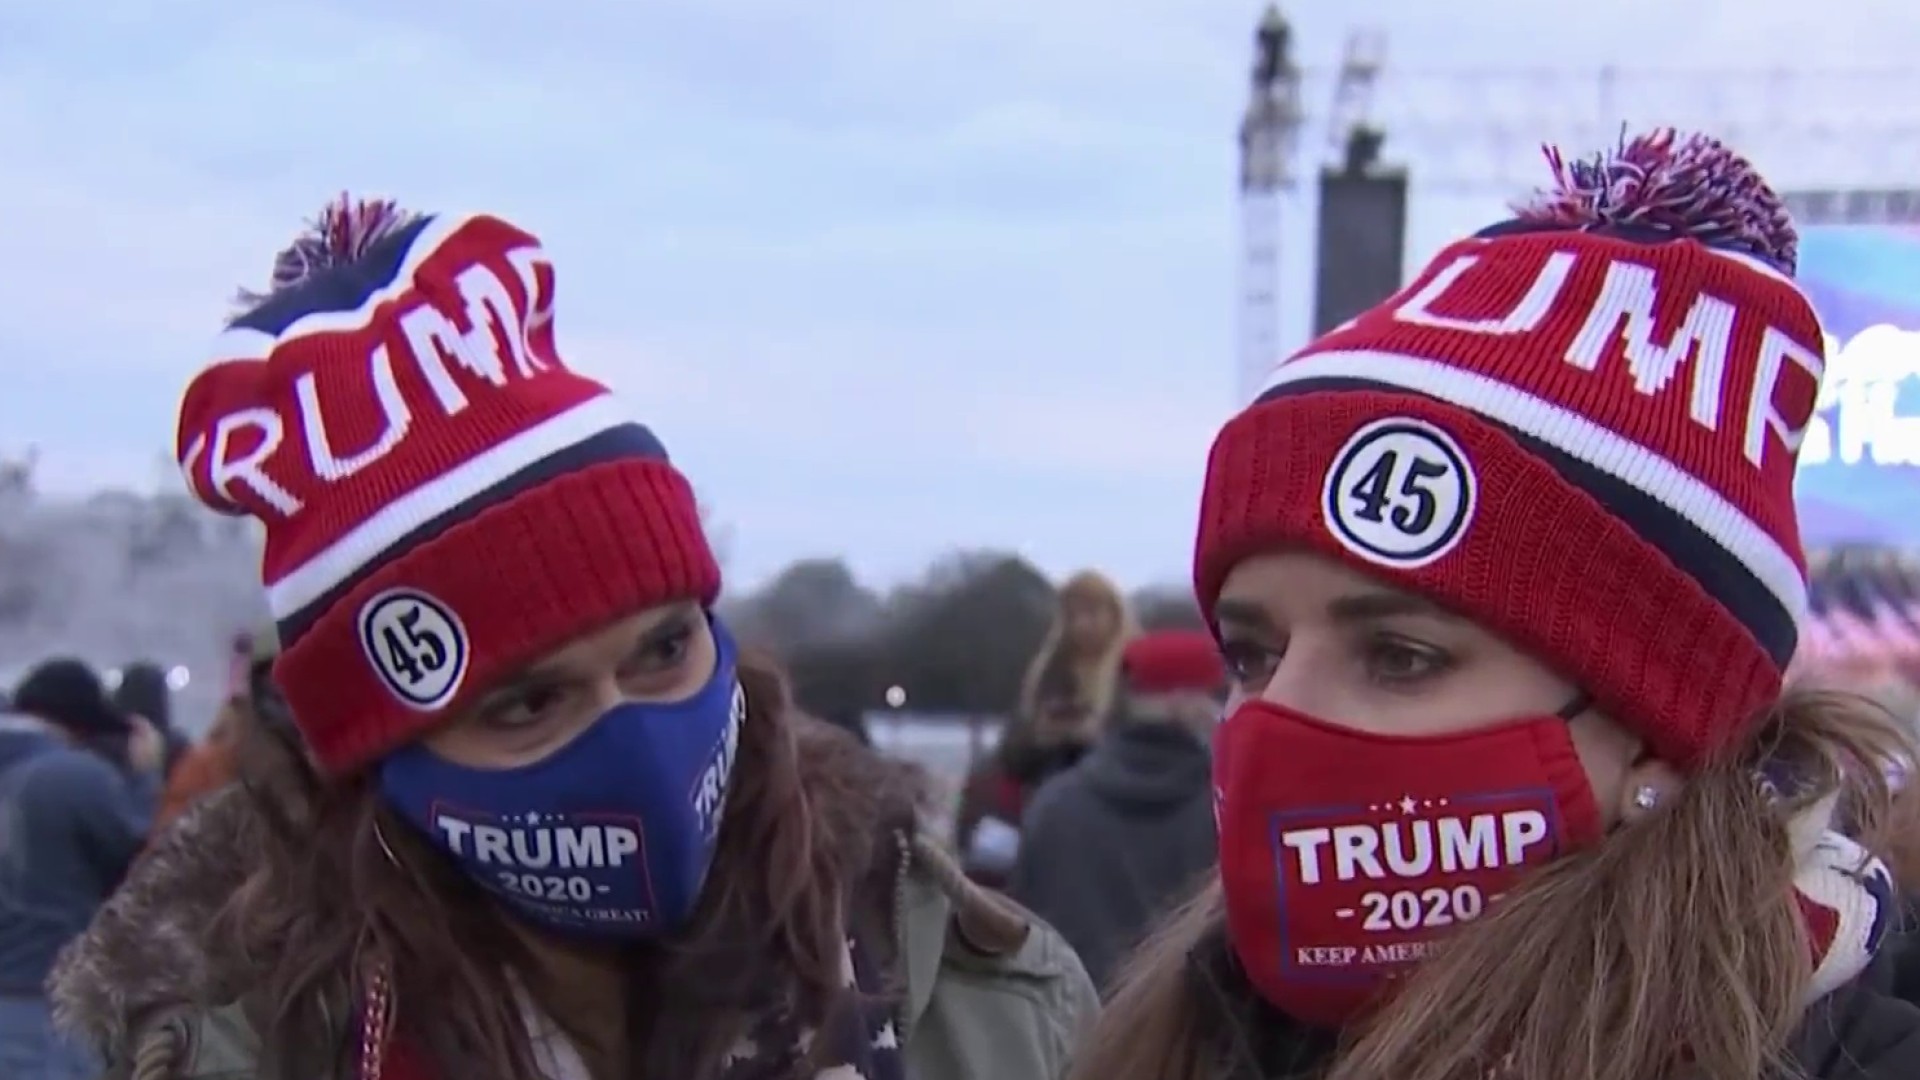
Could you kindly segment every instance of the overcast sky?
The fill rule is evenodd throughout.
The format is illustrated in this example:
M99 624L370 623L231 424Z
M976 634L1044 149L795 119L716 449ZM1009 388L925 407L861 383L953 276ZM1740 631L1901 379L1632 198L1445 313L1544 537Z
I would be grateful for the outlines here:
M1184 575L1205 447L1233 403L1236 225L1233 142L1258 5L1231 0L967 0L963 3L635 0L429 4L91 0L86 4L0 3L0 452L39 442L48 483L69 491L104 482L152 486L171 441L174 403L239 284L260 285L274 253L334 191L390 195L417 209L498 211L542 235L559 265L561 348L575 366L611 381L662 436L730 531L734 580L746 585L799 555L844 555L870 580L897 581L946 549L985 545L1019 549L1053 573L1096 564L1135 584ZM1533 179L1531 144L1543 137L1592 140L1621 121L1730 125L1780 184L1920 178L1920 80L1857 73L1909 64L1920 51L1920 7L1900 0L1854 0L1819 10L1780 0L1615 0L1603 5L1355 0L1294 15L1305 63L1330 65L1354 25L1385 29L1390 74L1377 102L1397 155L1415 164L1414 256L1495 217L1505 187ZM1813 71L1797 81L1644 74L1702 64ZM1611 92L1592 77L1508 78L1453 73L1522 67L1589 71L1606 62L1625 67ZM1322 131L1301 148L1309 165L1327 153ZM1316 81L1306 104L1324 117L1327 89Z

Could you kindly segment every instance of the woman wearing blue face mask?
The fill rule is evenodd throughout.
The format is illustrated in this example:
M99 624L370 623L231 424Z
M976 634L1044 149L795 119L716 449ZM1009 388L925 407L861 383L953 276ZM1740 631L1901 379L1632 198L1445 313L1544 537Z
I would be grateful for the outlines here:
M1057 1075L1092 999L1084 971L1053 931L972 887L920 833L912 779L839 735L789 719L781 683L742 655L711 607L721 583L689 487L652 434L556 354L553 268L534 237L495 217L410 216L388 204L341 201L277 262L273 288L229 326L181 405L178 456L196 496L219 511L252 515L265 527L264 579L283 649L273 671L305 746L268 740L243 792L213 800L159 844L55 976L62 1017L99 1043L117 1077L397 1080L759 1080L1039 1080Z

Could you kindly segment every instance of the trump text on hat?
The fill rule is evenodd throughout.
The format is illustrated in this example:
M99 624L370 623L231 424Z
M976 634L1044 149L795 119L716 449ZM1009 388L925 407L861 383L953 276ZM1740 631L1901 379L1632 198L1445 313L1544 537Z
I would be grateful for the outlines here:
M1764 317L1761 306L1716 295L1709 275L1697 269L1571 250L1539 251L1520 282L1507 274L1498 282L1472 282L1482 257L1470 246L1443 264L1392 311L1395 321L1455 334L1512 339L1515 350L1556 353L1568 367L1596 373L1611 352L1623 353L1625 373L1638 397L1654 398L1668 391L1685 365L1692 367L1685 397L1687 418L1707 432L1722 432L1730 419L1739 436L1741 453L1754 467L1762 466L1769 433L1788 451L1797 449L1804 435L1823 364L1817 341ZM1476 290L1484 297L1497 292L1504 303L1474 306L1470 315L1448 302ZM1747 265L1766 286L1789 294L1794 287L1770 271ZM1739 257L1715 253L1708 261Z
M300 319L281 333L269 363L292 369L255 375L256 394L213 416L186 443L181 469L210 504L244 507L263 516L291 517L301 512L312 489L345 481L399 451L423 415L459 419L478 394L542 376L554 366L533 339L552 320L552 270L537 247L525 247L476 261L457 250L436 253L411 275L378 292L353 312L325 312ZM448 288L422 288L444 256ZM492 433L478 430L468 433L483 447ZM299 448L288 447L292 429Z

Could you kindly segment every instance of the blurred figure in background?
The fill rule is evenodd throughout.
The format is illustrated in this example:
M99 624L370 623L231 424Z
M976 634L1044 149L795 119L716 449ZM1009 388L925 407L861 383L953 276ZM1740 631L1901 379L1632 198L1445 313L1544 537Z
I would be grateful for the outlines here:
M144 717L162 737L164 747L163 776L170 776L192 745L191 739L174 725L172 703L173 688L166 670L151 661L140 660L130 663L122 669L118 684L114 687L112 701L122 714Z
M85 929L98 908L117 886L148 832L164 753L164 742L151 721L123 715L112 703L96 671L77 659L58 659L46 662L27 675L13 695L13 712L0 717L0 1076L12 1080L84 1080L100 1067L86 1050L61 1038L53 1028L43 987L58 951Z
M972 771L964 786L956 816L956 846L971 877L984 884L1000 888L1014 864L1019 844L1019 827L1028 797L1047 779L1076 763L1098 736L1112 706L1122 650L1134 634L1134 623L1123 595L1109 579L1095 571L1083 571L1070 578L1060 590L1055 620L1027 672L1020 702L994 753Z
M277 637L271 625L236 639L227 695L205 739L191 750L171 774L161 797L154 830L156 835L204 798L238 779L238 758L249 734L260 724L274 722L290 728L284 704L271 680L271 668L278 651Z
M225 787L235 779L235 755L249 721L250 706L244 697L232 694L224 702L204 740L190 748L178 764L168 775L157 805L151 835L155 838L193 806L212 793Z
M1175 906L1216 862L1209 740L1224 700L1227 675L1215 641L1202 631L1164 631L1137 638L1125 648L1120 701L1108 730L1084 759L1037 790L1024 817L1020 852L1008 885L1008 893L1057 928L1079 954L1096 984L1104 990L1112 973L1160 917Z

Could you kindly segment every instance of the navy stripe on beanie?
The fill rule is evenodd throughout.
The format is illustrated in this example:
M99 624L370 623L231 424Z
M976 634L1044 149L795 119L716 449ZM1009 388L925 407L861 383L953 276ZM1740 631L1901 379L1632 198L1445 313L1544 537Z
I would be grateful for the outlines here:
M553 480L598 465L624 460L669 460L664 446L648 427L637 423L627 423L604 431L535 462L435 516L404 535L319 596L275 622L282 648L292 646L332 604L396 559L460 523L474 520L487 510Z

